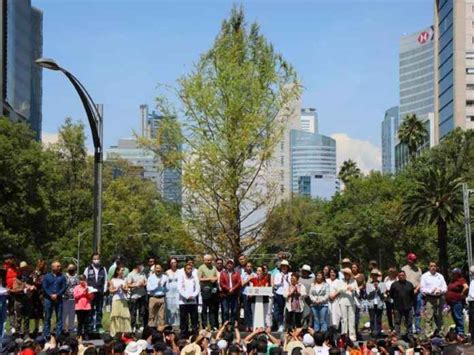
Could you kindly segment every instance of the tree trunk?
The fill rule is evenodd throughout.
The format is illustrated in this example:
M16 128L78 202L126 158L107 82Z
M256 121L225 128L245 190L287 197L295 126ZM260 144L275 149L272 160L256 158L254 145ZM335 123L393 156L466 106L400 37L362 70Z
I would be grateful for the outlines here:
M447 223L440 219L437 223L438 242L439 254L439 260L438 260L440 268L440 272L446 277L448 274L448 252L447 250L448 246L448 242L447 240L448 236L448 232Z

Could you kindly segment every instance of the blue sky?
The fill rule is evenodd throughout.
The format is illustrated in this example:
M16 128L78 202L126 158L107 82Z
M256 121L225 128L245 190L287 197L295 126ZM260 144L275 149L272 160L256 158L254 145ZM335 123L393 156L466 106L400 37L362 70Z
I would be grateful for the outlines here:
M53 58L76 75L88 89L95 101L104 104L104 137L106 147L112 145L121 137L129 137L139 126L139 104L146 103L153 107L158 83L174 84L176 79L190 70L201 54L209 48L219 30L221 21L229 15L233 3L244 4L248 22L258 21L262 31L284 57L295 66L304 85L303 106L316 107L319 113L320 133L337 136L339 158L353 157L368 168L379 168L380 124L386 109L398 103L398 53L400 37L432 24L433 12L433 0L311 0L251 0L239 2L223 0L189 1L133 0L32 0L33 5L43 10L43 56ZM45 71L43 75L43 129L45 136L55 134L66 116L85 121L85 114L78 98L66 78L55 72Z

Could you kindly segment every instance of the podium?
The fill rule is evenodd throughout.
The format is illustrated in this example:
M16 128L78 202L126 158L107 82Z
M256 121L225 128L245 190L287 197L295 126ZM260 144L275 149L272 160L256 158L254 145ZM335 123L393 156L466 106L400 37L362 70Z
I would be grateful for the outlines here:
M272 287L247 287L247 296L251 296L255 297L255 303L253 317L253 329L260 328L266 328L265 320L268 310L269 302L264 304L263 299L265 297L273 297L273 291Z

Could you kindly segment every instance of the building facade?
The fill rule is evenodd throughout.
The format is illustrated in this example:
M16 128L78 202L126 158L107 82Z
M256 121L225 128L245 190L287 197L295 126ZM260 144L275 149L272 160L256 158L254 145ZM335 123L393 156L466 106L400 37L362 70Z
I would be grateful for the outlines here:
M399 67L399 80L400 86L399 95L400 99L399 106L399 126L407 115L415 114L424 124L428 132L424 143L420 146L420 150L434 146L436 144L434 122L434 112L435 108L434 91L435 64L434 55L434 28L431 26L422 29L410 35L401 37L400 42ZM396 137L395 150L395 170L399 171L408 163L408 149Z
M42 57L42 12L31 6L31 0L1 0L1 39L2 59L1 84L0 88L2 99L1 106L2 114L16 121L21 120L29 123L35 133L38 140L41 136L42 114L42 69L35 64L35 60Z
M305 176L299 177L298 186L298 194L301 196L305 196L315 198L319 198L329 200L333 197L336 192L340 190L340 183L338 178L334 175L317 175Z
M399 110L398 106L394 106L396 107L392 107L385 112L385 116L382 125L382 172L385 174L391 174L395 173L395 148L397 140L397 135L399 123Z
M291 130L290 136L291 154L291 190L292 194L297 194L301 191L307 194L308 189L303 187L308 180L311 185L309 191L318 191L317 183L326 183L322 178L318 180L313 177L318 176L330 176L335 177L337 174L336 151L336 141L329 137L316 133L311 133L299 130ZM331 187L321 195L310 195L313 197L318 197L333 196L337 190L337 186L335 180ZM305 179L299 180L304 177L310 177Z
M470 129L474 128L474 0L435 0L435 14L434 18L435 30L435 86L434 94L435 98L435 137L438 142L455 128Z
M319 132L317 112L315 108L302 108L301 111L301 130L306 132L313 133L317 133Z

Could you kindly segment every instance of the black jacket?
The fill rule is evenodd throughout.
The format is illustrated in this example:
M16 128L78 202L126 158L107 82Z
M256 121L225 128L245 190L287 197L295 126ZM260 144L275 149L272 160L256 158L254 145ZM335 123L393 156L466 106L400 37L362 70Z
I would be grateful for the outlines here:
M411 282L407 281L402 282L400 281L395 281L390 288L390 296L394 302L394 308L397 310L408 310L412 308L414 304L415 300L414 286Z

